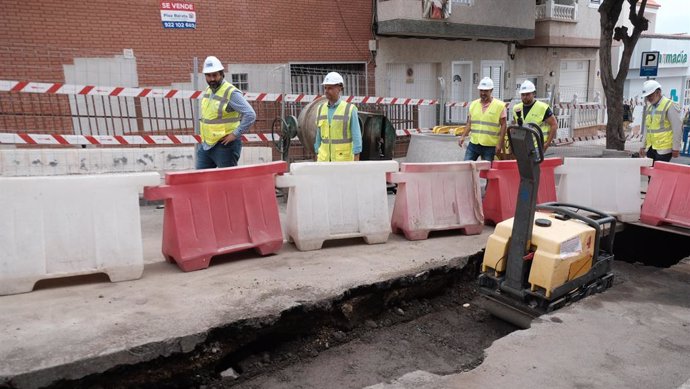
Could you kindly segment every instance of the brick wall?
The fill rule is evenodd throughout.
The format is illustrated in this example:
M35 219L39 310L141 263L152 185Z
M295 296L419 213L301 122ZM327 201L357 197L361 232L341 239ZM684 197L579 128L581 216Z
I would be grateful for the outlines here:
M188 82L192 58L196 56L202 61L207 55L215 55L225 63L252 63L369 61L368 41L371 37L372 4L370 0L328 1L283 0L268 2L252 0L189 0L195 7L198 27L194 30L162 28L159 0L65 0L43 1L3 0L3 22L0 26L0 79L16 79L49 82L64 82L62 65L72 64L75 57L111 57L122 54L124 48L132 48L137 59L137 71L141 85L168 85L173 82ZM370 70L373 76L373 67L370 62Z

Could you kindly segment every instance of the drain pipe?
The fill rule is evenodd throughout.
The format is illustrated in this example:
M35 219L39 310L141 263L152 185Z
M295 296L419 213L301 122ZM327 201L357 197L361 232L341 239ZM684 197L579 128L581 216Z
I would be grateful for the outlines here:
M438 80L440 85L441 91L441 95L439 101L439 114L438 121L439 125L445 125L445 79L442 77L438 77Z
M199 123L199 103L193 100L192 105L192 109L194 132L197 136L200 134ZM193 69L192 86L194 91L198 91L198 57L193 57Z

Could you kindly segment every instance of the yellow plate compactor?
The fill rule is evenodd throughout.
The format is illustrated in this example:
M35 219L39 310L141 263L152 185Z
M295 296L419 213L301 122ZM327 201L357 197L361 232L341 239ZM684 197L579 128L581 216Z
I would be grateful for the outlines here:
M479 278L480 292L485 298L482 305L493 314L522 328L528 328L533 318L556 309L594 293L598 293L612 286L613 278L611 271L613 244L616 220L611 216L589 208L563 203L548 203L536 205L540 172L539 165L543 160L542 131L535 125L529 127L511 126L508 133L516 158L521 179L518 194L515 217L499 223L488 241Z

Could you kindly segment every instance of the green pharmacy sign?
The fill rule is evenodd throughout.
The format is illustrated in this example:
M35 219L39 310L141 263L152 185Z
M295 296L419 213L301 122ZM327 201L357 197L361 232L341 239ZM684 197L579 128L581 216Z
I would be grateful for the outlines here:
M660 55L660 64L688 64L688 53L665 53Z

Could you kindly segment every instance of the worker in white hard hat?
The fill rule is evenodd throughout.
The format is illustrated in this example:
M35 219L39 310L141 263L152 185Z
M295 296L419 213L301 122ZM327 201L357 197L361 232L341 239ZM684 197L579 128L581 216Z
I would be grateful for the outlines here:
M513 123L523 125L527 123L533 123L537 125L541 128L543 135L544 152L549 147L557 131L558 125L556 118L548 104L540 101L536 100L535 96L536 90L535 86L531 81L527 80L521 84L519 91L521 98L521 102L515 105L513 109Z
M343 100L341 96L344 86L343 76L336 72L331 72L326 75L322 84L327 102L322 103L319 107L316 122L317 127L315 143L315 150L318 162L331 161L358 161L362 148L362 136L357 109L354 105Z
M214 56L208 56L204 62L203 71L208 87L203 93L201 103L200 126L201 143L197 149L196 169L203 169L236 166L240 157L242 146L241 136L252 126L256 119L255 111L243 96L242 92L224 78L224 67L219 59Z
M645 155L655 161L661 161L668 162L673 158L678 158L681 145L682 131L679 106L666 97L662 95L661 85L656 80L648 80L644 82L641 95L645 98L646 104L645 108L646 112L644 133L645 147L640 149L640 156Z
M492 161L496 155L502 150L506 131L506 109L505 104L501 101L492 97L492 92L494 87L493 80L488 77L484 77L480 82L478 87L480 98L473 101L470 105L468 118L466 128L458 142L460 147L462 147L468 134L470 134L470 140L465 153L464 160L476 161L481 156L482 160Z

